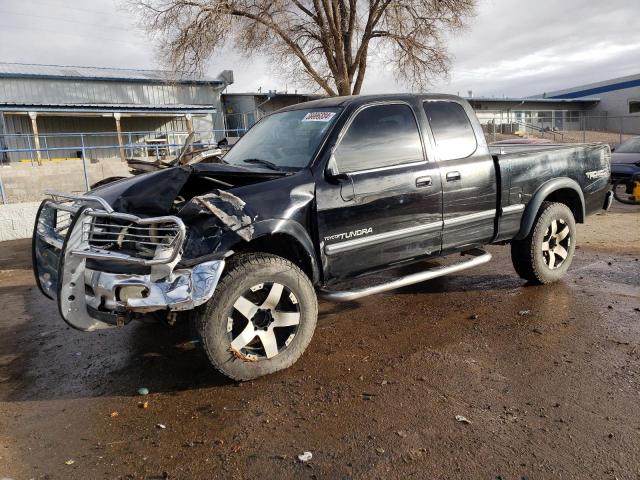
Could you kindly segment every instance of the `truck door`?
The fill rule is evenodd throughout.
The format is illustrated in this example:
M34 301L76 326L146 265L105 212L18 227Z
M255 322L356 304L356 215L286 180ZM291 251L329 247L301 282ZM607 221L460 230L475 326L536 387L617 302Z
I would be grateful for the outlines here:
M439 100L424 101L423 105L432 132L440 170L443 193L443 224L442 253L483 245L490 242L494 235L497 199L497 181L494 163L484 140L478 142L479 135L483 135L478 123L475 130L469 116L474 112L454 100Z
M414 111L407 102L385 102L360 107L353 113L343 129L334 148L328 173L318 181L316 190L319 240L325 276L332 279L344 278L424 256L438 254L440 250L442 222L442 205L440 177L436 163L425 161L423 143Z

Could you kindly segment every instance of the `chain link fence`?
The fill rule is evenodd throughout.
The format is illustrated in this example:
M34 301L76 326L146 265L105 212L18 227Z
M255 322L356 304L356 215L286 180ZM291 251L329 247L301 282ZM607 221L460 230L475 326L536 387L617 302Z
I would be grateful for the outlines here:
M189 132L180 131L154 132L125 132L120 138L124 140L121 144L117 134L112 132L96 133L60 133L35 136L31 134L4 134L0 142L0 200L3 204L39 201L43 196L45 190L57 190L78 193L89 191L93 184L110 177L125 177L130 175L128 159L162 166L176 158L184 146ZM216 147L216 133L224 136L230 134L228 130L218 132L194 132L194 140L189 149L193 151ZM232 132L237 135L242 132Z
M106 178L130 175L126 158L154 162L165 162L176 157L189 133L185 131L144 131L139 132L123 132L119 140L116 132L92 133L60 133L39 135L27 134L0 134L0 202L7 203L39 201L47 189L86 193L94 183ZM554 143L571 143L604 142L614 147L626 140L640 134L640 115L615 116L579 111L521 111L477 110L477 115L488 143L516 139L544 139ZM214 147L214 138L238 138L262 117L259 111L246 113L226 114L224 120L225 130L195 132L194 149Z
M630 138L640 135L640 115L630 115L616 116L578 111L526 111L520 112L495 110L493 111L483 110L476 112L481 123L488 143L499 141L522 138L545 139L555 143L579 143L602 142L614 147Z

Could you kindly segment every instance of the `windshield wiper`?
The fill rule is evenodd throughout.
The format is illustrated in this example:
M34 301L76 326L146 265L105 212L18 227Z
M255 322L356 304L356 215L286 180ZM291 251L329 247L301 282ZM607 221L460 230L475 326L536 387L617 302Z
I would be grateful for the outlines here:
M246 163L257 164L265 166L273 170L280 171L281 171L279 167L274 163L266 160L255 158L250 158L248 159L244 159L243 162Z

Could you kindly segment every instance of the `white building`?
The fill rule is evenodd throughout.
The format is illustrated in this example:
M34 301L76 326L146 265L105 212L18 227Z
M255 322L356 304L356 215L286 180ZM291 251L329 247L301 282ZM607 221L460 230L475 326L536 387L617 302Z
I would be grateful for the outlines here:
M640 134L640 74L630 75L631 76L620 77L603 81L574 87L566 89L542 94L536 97L552 100L577 100L597 97L599 101L594 104L590 111L591 117L600 117L603 124L601 128L613 131L621 131L625 133Z

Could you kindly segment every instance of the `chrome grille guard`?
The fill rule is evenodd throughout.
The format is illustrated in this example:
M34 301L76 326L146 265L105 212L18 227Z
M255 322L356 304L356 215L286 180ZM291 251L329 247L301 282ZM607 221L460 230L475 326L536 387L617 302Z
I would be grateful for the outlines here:
M52 200L45 200L38 215L35 232L49 245L61 249L71 224L81 229L81 248L75 248L71 253L87 258L102 259L147 266L171 263L179 256L186 234L186 228L181 219L175 216L166 216L142 218L134 215L115 212L105 200L97 196L68 194L54 191L46 191ZM118 251L126 245L140 249L140 256ZM73 218L82 206L86 207L74 224Z
M177 268L186 234L186 227L180 218L173 216L144 218L116 212L102 199L96 197L49 192L51 198L42 201L37 215L33 238L33 265L38 287L48 297L57 301L61 316L73 328L89 331L126 324L134 316L156 311L175 312L190 310L206 302L212 297L225 265L224 259L207 261L190 268ZM108 268L86 264L89 258L149 266L149 273L111 273Z

